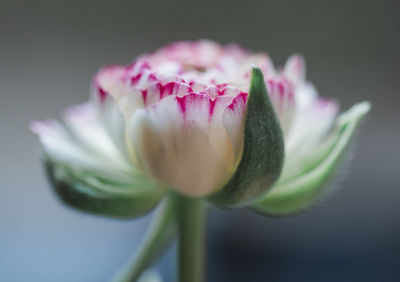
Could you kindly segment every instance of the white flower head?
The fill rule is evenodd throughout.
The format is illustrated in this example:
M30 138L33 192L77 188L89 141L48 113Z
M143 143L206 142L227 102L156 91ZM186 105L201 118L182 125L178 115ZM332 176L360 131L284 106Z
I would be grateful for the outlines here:
M251 98L252 66L256 66L261 72L268 95L267 100L274 108L266 117L279 120L280 131L271 132L262 148L263 135L257 136L257 150L274 148L273 137L282 134L285 155L282 173L270 195L286 195L290 191L304 191L298 181L327 160L335 150L344 151L345 145L338 149L338 142L343 142L343 132L354 125L344 145L348 143L359 120L369 110L369 104L365 103L357 106L344 116L338 118L339 105L336 101L319 97L315 87L305 79L305 66L303 58L298 55L291 56L282 69L276 70L267 54L254 54L236 45L222 46L214 42L205 40L193 42L179 42L171 44L152 53L140 56L131 64L126 66L116 65L102 68L93 80L91 99L88 103L68 109L61 123L54 120L33 123L32 129L39 136L49 161L51 178L56 183L68 183L79 187L79 194L97 199L93 205L76 204L68 195L74 190L65 188L61 193L68 203L90 211L99 212L95 207L99 199L112 197L117 202L128 197L137 204L136 195L141 195L142 199L150 199L148 205L142 203L138 212L143 212L153 206L160 199L167 187L188 196L207 196L219 194L236 177L248 153L246 147L246 121L252 120L249 105ZM278 202L270 199L267 193L253 206L258 210L274 213L294 211L308 204L309 197L294 208L282 208L280 196ZM131 214L137 214L138 210L108 204L113 216L127 211ZM336 160L330 167L322 172L330 174L335 166ZM261 187L266 180L256 179L257 185ZM323 184L314 185L310 184L308 189L316 189ZM269 180L271 185L279 175Z

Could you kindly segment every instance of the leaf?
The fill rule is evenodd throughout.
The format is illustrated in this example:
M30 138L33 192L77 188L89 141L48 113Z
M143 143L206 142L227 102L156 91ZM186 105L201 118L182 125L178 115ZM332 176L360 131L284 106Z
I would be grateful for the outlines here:
M280 175L282 168L284 156L284 146L283 137L279 122L277 118L267 92L262 71L258 68L254 67L252 70L252 75L245 120L244 135L244 146L241 160L233 176L222 190L211 196L211 200L216 204L220 206L229 207L243 206L261 195L271 188Z
M269 192L258 200L252 205L253 209L259 212L269 215L282 216L292 214L300 211L310 206L320 195L324 190L323 188L333 175L345 155L351 140L362 118L369 112L370 105L367 101L354 106L348 111L340 116L337 122L335 132L336 138L328 154L325 158L320 160L319 164L309 171L301 175L294 179L281 183L276 186Z
M51 160L50 158L45 158L44 162L47 174L53 189L58 196L64 203L80 210L105 216L125 218L137 217L143 215L153 209L164 194L165 190L155 185L150 181L145 179L138 180L130 186L114 183L109 183L94 175L79 170L77 171L71 168Z

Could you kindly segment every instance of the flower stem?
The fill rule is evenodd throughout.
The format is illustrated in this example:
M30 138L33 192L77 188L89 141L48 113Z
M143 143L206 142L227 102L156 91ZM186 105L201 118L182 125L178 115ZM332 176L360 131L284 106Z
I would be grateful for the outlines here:
M114 279L115 282L132 282L137 281L145 269L152 264L169 244L175 236L176 230L176 210L179 199L178 200L175 193L170 193L160 206L157 212L145 239L138 252L118 275Z
M191 198L183 196L180 196L178 211L177 215L178 219L178 274L180 282L203 282L205 277L205 241L206 229L205 231L206 223L205 218L206 212L204 200L197 198Z

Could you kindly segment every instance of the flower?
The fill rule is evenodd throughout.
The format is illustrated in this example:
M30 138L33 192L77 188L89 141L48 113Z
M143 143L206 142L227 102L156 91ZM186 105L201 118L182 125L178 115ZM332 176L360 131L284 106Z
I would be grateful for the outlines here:
M67 109L61 122L53 120L33 122L31 128L38 135L43 146L49 176L62 199L73 206L92 212L116 216L137 216L151 209L170 188L189 197L206 197L218 205L234 207L246 205L269 214L288 214L304 208L313 202L339 163L360 120L368 111L370 106L366 101L357 105L340 116L337 101L320 98L314 86L305 79L305 66L303 58L298 55L291 56L282 69L276 70L267 54L254 54L236 45L221 46L214 42L213 41L179 42L171 44L152 53L143 55L127 66L117 65L108 66L100 70L93 80L90 102Z

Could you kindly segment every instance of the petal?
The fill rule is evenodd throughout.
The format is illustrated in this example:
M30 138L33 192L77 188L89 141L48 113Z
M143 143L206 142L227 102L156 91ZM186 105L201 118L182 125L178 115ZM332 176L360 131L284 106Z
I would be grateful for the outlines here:
M291 127L286 137L286 154L288 159L292 159L297 155L313 149L316 143L320 142L323 137L325 137L331 128L337 115L339 107L334 100L320 99L316 100L307 106L297 108Z
M195 196L203 196L212 192L222 185L233 169L234 165L234 152L228 136L223 129L221 118L224 106L230 104L224 96L213 101L206 95L193 93L182 97L174 96L169 96L145 110L139 110L133 115L129 137L138 157L139 163L146 172L159 181L184 194Z
M115 65L109 66L103 68L98 72L93 81L94 89L95 87L94 99L100 103L103 103L107 96L110 95L118 100L123 94L124 90L126 86L125 80L126 76L126 67L119 65Z
M319 99L307 108L302 109L298 109L297 114L291 129L286 139L286 151L284 167L279 182L285 181L295 177L299 174L303 173L307 167L312 167L327 153L327 149L330 148L335 139L329 133L334 125L338 110L338 105L335 101Z
M106 68L101 70L94 80L92 87L92 100L94 105L95 105L99 121L102 125L123 156L128 156L128 153L126 149L125 134L125 118L122 110L118 103L123 95L122 93L115 90L117 88L109 86L111 80L118 80L114 77L118 77L120 72L126 72L118 67L114 74L114 68L110 69ZM107 79L111 76L110 80Z
M271 99L276 114L280 122L281 127L283 132L286 137L291 127L295 112L295 107L296 105L294 95L293 85L288 81L284 79L280 78L281 79L271 79L266 82L267 89Z
M318 98L318 93L315 87L312 83L308 82L306 82L299 85L298 84L295 88L294 87L296 104L299 108L303 109L308 107L314 103Z
M306 73L304 58L300 55L293 55L288 58L284 67L283 72L284 76L286 77L292 82L296 85L304 81L305 79L305 71Z
M157 75L164 77L178 76L183 70L181 64L177 63L179 62L170 61L166 61L168 62L161 63L157 66L155 68L157 72Z
M188 84L180 82L168 82L164 84L160 82L153 82L144 89L134 89L128 94L123 97L119 100L119 105L126 118L129 119L135 110L146 107L150 106L158 102L165 97L171 95L182 97L187 94L193 92L192 88Z
M235 98L229 106L224 112L222 118L224 127L229 137L234 149L235 155L235 159L236 161L240 159L242 153L244 138L244 118L246 111L246 106L248 94L246 93L241 93L235 97Z
M55 120L46 120L44 121L33 121L30 127L31 131L37 134L45 151L51 158L63 163L70 163L80 167L91 168L95 168L101 165L87 153L80 148L60 123Z
M193 89L193 92L198 93L204 90L209 86L203 82L195 80L191 80L189 77L188 79L190 87ZM183 75L184 77L184 74Z
M109 149L114 145L102 140L93 140L91 145L84 132L85 128L88 133L92 133L94 138L100 138L99 132L90 126L90 112L83 111L78 114L76 111L85 109L85 105L74 109L67 113L68 117L69 128L54 120L33 122L31 126L32 131L38 134L44 150L44 159L49 177L58 196L66 203L80 209L104 215L123 217L130 217L139 215L151 209L164 193L163 187L152 181L135 168L126 164L122 164L117 161L114 154L107 154L113 151L99 153L100 148ZM76 128L80 120L82 128Z
M125 160L112 142L93 116L92 106L85 104L70 108L65 115L66 125L54 120L40 121L36 121L31 124L31 130L39 136L45 156L50 160L61 165L67 166L76 171L84 172L95 176L109 183L121 183L130 184L134 182L135 178L143 176L142 172L132 163Z
M151 55L151 61L152 65L157 65L167 61L173 61L178 62L188 68L204 68L212 65L217 59L223 51L222 47L216 43L212 41L206 40L201 40L193 42L189 41L182 41L173 43L165 47L158 50Z
M304 173L293 179L278 184L268 193L253 204L253 207L256 211L271 215L286 215L298 212L310 206L320 195L324 186L329 180L335 172L344 157L350 142L362 118L369 112L370 105L367 101L354 106L348 111L342 114L338 119L336 123L336 128L332 135L334 139L332 146L328 149L328 153L320 159L318 164L310 170L305 171Z
M32 123L31 130L39 136L46 158L47 158L56 163L70 167L77 171L83 171L95 175L108 182L131 183L133 179L138 172L139 171L132 166L116 165L116 161L114 159L106 158L88 149L73 136L70 133L62 124L54 120L50 120L46 121L36 121Z
M268 55L264 53L253 54L249 59L249 63L245 66L247 71L248 66L253 65L259 67L262 71L266 79L277 76L276 75L276 71L272 61Z
M100 122L94 105L91 103L87 103L71 107L65 112L64 121L70 132L77 141L85 149L105 160L111 162L118 167L128 169L129 165L126 160L112 140L110 136L106 131Z
M159 81L159 80L152 72L147 62L143 61L136 61L131 65L126 67L124 66L111 66L101 69L95 77L93 85L94 93L93 97L96 104L102 106L110 96L114 99L108 99L109 100L114 100L115 103L125 105L130 104L129 108L140 108L144 106L144 98L143 90L153 83Z

